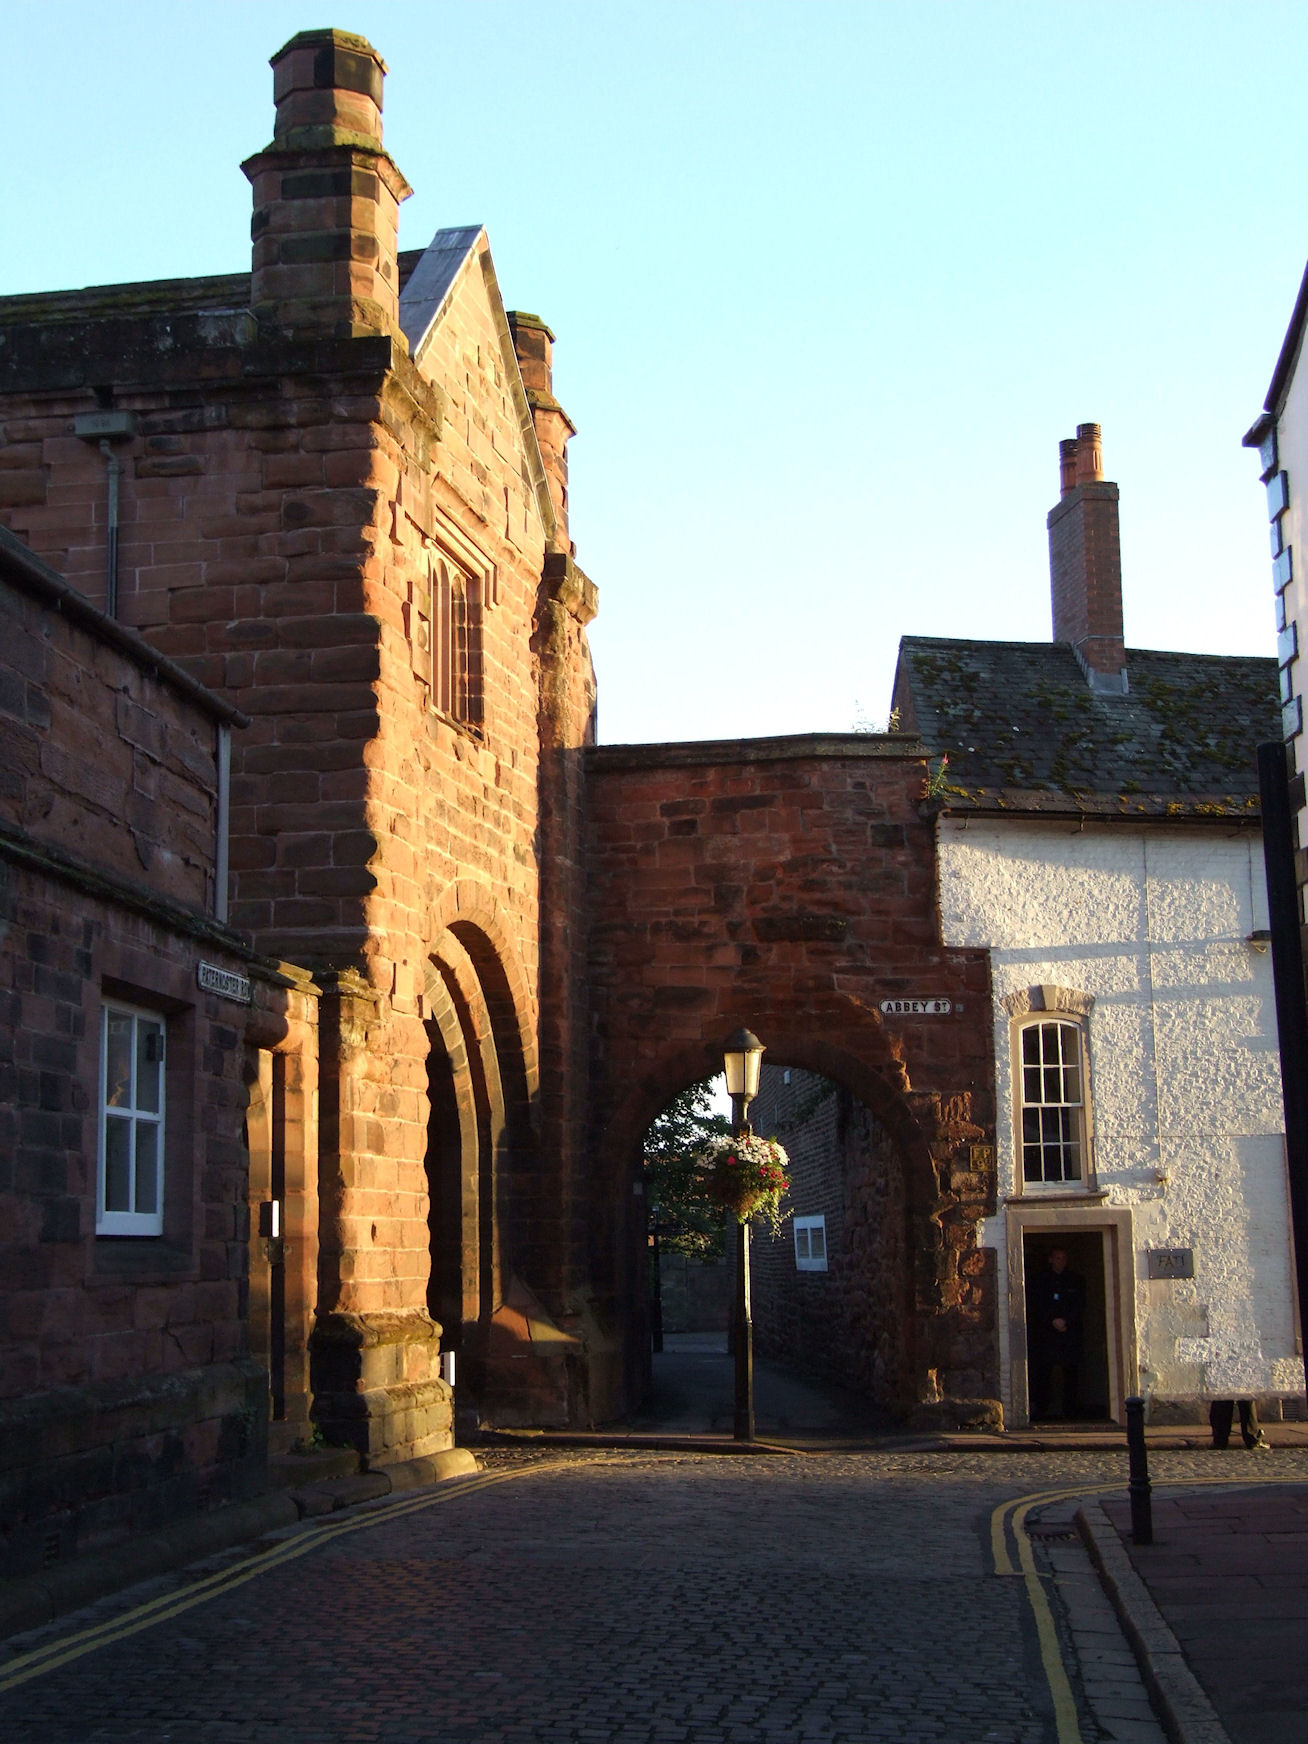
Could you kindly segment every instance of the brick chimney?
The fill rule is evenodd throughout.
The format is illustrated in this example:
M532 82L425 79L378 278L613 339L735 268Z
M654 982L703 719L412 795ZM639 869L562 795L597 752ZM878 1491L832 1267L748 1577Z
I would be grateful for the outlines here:
M299 33L272 57L276 116L273 143L241 165L254 190L252 308L262 321L291 335L344 337L381 332L399 337L397 251L398 205L412 190L382 146L381 108L384 64L366 39L333 28Z
M507 316L527 398L531 410L558 525L557 549L572 554L568 525L568 476L566 446L576 429L552 392L552 350L554 334L538 316L519 311L508 311Z
M1059 448L1061 500L1048 514L1054 642L1069 643L1093 691L1126 695L1128 688L1123 634L1118 485L1103 478L1101 430L1097 424L1081 424L1074 439L1062 441Z

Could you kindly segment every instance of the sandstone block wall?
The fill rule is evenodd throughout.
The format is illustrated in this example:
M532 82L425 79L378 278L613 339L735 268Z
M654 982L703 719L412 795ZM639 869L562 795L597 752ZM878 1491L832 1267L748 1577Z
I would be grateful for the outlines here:
M698 745L600 748L589 753L594 1107L592 1196L610 1219L593 1241L593 1265L620 1304L640 1300L640 1224L633 1208L640 1133L671 1094L720 1068L722 1039L744 1022L766 1043L769 1063L805 1067L837 1081L866 1104L898 1150L904 1175L913 1286L902 1329L905 1411L930 1402L994 1397L997 1385L992 1269L976 1251L976 1221L993 1202L993 1066L990 1048L988 967L983 953L943 948L937 928L933 820L922 800L925 759L915 741L890 736L850 735ZM941 1017L885 1015L880 1002L918 995L949 999L952 1010ZM638 1391L643 1376L633 1367L624 1384Z
M765 1067L759 1097L750 1109L755 1131L779 1138L789 1156L792 1185L787 1208L796 1216L824 1216L827 1265L821 1272L797 1269L794 1229L789 1222L777 1238L762 1224L753 1231L754 1324L757 1353L860 1393L891 1411L901 1408L907 1381L905 1328L911 1314L912 1274L908 1262L904 1169L893 1144L873 1115L847 1091L814 1073Z
M210 918L214 873L213 735L223 705L196 696L114 628L6 583L0 605L20 684L0 693L0 763L12 776L0 840L0 1506L6 1567L17 1573L185 1511L248 1493L263 1482L268 1412L267 1372L250 1358L247 1323L249 1224L244 1126L250 1038L274 1041L311 1018L312 990L253 960L236 935ZM157 1013L165 1027L163 1234L149 1237L96 1235L102 1003L106 996ZM199 962L251 981L249 1005L201 989ZM152 780L157 794L137 833L133 796Z
M51 611L52 601L0 580L0 631L6 664L0 682L5 760L0 783L0 825L127 879L145 881L197 912L212 911L217 818L217 721L146 664L127 657L98 631Z

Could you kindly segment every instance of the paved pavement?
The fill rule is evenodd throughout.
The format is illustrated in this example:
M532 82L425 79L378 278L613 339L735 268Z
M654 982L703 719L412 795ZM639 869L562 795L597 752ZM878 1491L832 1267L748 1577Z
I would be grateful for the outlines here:
M1308 1485L1290 1487L1264 1482L1255 1488L1201 1488L1158 1495L1153 1503L1154 1544L1142 1547L1131 1544L1129 1510L1122 1501L1107 1501L1104 1510L1234 1744L1304 1744L1308 1736ZM1231 1450L1211 1456L1210 1477L1246 1476L1249 1458ZM1259 1478L1274 1477L1275 1456L1260 1464Z
M488 1472L287 1529L254 1564L232 1555L11 1641L0 1665L0 1736L9 1744L172 1744L381 1744L739 1744L792 1738L830 1744L1161 1744L1137 1675L1072 1532L1069 1498L1057 1495L1028 1514L1030 1569L996 1570L1020 1542L993 1512L1021 1496L1125 1483L1120 1455L843 1452L728 1460L697 1454L531 1454L488 1452ZM1155 1480L1210 1474L1212 1459L1179 1452L1158 1459ZM1308 1459L1285 1456L1308 1481Z

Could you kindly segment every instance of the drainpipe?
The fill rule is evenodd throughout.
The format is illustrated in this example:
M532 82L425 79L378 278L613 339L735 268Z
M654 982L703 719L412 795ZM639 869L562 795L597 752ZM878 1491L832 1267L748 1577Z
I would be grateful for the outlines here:
M231 728L227 722L220 722L217 727L217 773L214 913L217 921L226 922L228 918L230 781Z
M118 598L118 547L120 463L109 440L101 439L99 447L106 460L108 482L106 528L106 615L116 618Z
M128 411L103 411L75 416L73 433L83 440L96 441L106 460L107 483L105 612L108 617L117 617L118 589L119 490L122 467L112 443L130 440L135 434L135 417Z

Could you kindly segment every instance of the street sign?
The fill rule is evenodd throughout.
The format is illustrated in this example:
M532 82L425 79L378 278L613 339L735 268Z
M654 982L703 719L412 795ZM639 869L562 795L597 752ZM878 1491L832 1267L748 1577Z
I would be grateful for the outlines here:
M250 1004L252 1000L251 982L248 978L208 963L200 962L197 971L197 981L200 988L237 1003Z

